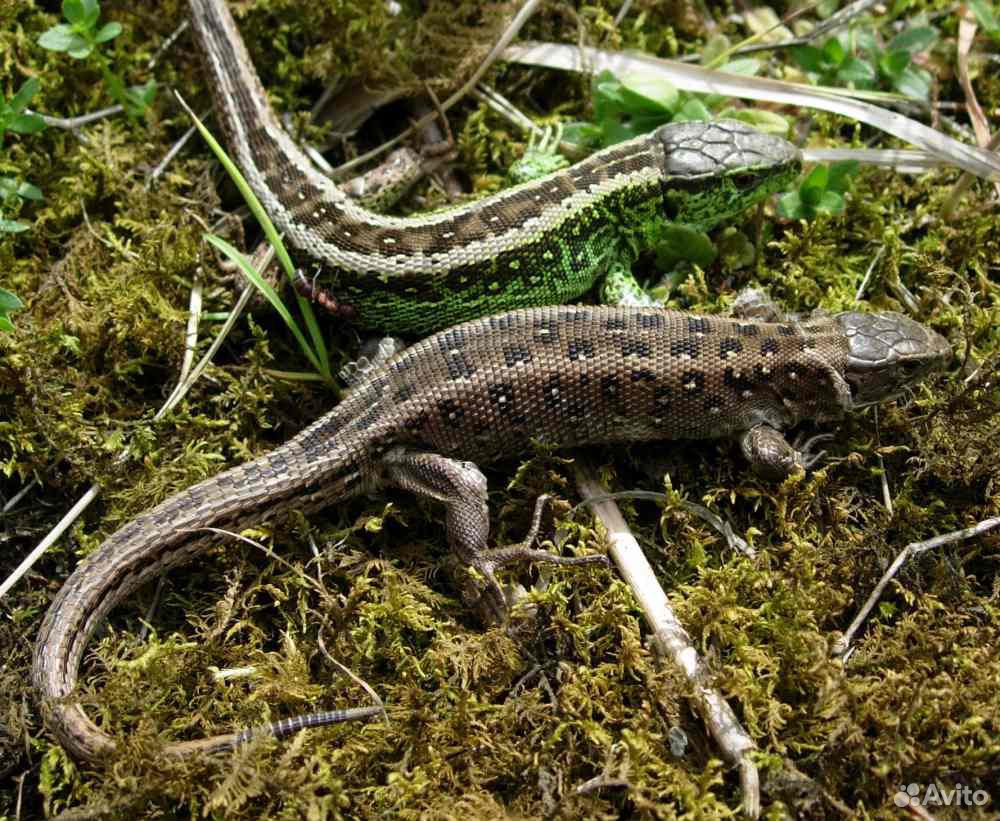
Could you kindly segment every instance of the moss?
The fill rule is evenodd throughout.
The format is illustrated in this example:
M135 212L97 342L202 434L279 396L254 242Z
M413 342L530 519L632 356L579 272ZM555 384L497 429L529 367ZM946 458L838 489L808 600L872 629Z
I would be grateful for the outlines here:
M166 583L150 637L138 636L154 591L145 590L119 609L88 663L82 700L124 743L106 768L75 765L40 727L26 687L31 642L50 598L81 556L133 515L204 476L275 446L330 407L322 388L277 380L270 371L302 369L294 343L266 312L242 323L177 411L155 423L152 414L172 388L182 359L189 288L196 277L205 285L205 311L227 311L235 297L200 237L234 203L201 145L191 144L148 191L143 170L157 164L187 125L163 89L143 122L111 119L85 129L86 144L57 129L4 142L0 170L41 186L46 200L22 209L31 231L0 238L2 284L27 302L12 334L0 335L0 489L8 498L33 477L41 482L4 522L4 576L94 481L102 497L5 601L1 634L0 817L14 817L19 794L24 818L92 802L107 806L101 817L350 818L730 818L739 804L737 779L690 710L685 682L646 648L644 626L627 587L609 570L554 569L518 577L547 584L532 591L510 634L478 625L444 572L438 508L392 492L269 525L253 533L274 555L242 543L222 543ZM765 219L761 252L752 268L696 271L671 292L672 305L719 312L745 284L763 284L791 310L846 309L880 248L862 306L899 308L901 285L916 296L922 317L954 342L961 365L917 390L911 403L866 412L833 428L837 438L821 470L776 486L752 477L729 442L593 452L610 487L667 489L668 503L624 502L623 508L683 621L760 750L766 818L887 817L900 783L976 784L995 792L998 594L995 532L915 559L890 588L846 664L829 658L829 647L902 546L998 515L998 211L989 186L976 182L951 223L939 217L958 174L942 170L912 178L867 169L857 177L845 214L796 225ZM363 77L370 87L448 87L489 44L506 7L433 4L428 18L389 17L384 3L263 2L236 4L240 25L272 98L284 109L305 109L332 75ZM56 19L31 4L0 7L0 85L7 96L29 75L40 79L39 109L71 116L109 103L93 68L41 50L33 42ZM618 2L546 7L530 24L525 36L672 53L696 51L703 35L686 4L655 4L614 30ZM373 686L388 706L389 723L336 726L210 758L168 761L157 755L161 740L193 738L313 709L364 703L367 696L325 660L327 652ZM576 502L567 454L539 453L490 470L493 530L501 544L520 540L539 492ZM487 110L469 101L451 117L472 191L494 190L523 139ZM114 64L130 84L149 79L148 61L183 15L183 3L105 7L127 30L110 46ZM586 80L502 66L493 73L499 89L532 115L582 116L588 108ZM184 36L160 59L154 75L203 107L206 99L191 42ZM709 504L755 545L756 559L730 554L707 526L676 503L680 497ZM569 550L599 550L604 544L585 509L569 515L560 505L558 537ZM819 114L810 134L817 144L862 143L873 135L836 117ZM983 106L997 107L1000 80L985 75L976 81ZM336 357L354 357L352 333L330 327ZM217 683L210 668L250 667L255 674ZM218 230L246 245L241 226L229 219ZM883 473L894 499L891 516L880 503ZM403 209L440 201L424 188ZM941 99L959 99L958 86L945 80ZM197 350L204 351L215 328L206 325Z

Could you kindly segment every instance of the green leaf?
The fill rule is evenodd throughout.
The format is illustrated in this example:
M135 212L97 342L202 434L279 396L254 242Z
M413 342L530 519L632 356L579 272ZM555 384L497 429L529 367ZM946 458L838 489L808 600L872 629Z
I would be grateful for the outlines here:
M11 119L7 124L7 128L15 133L24 134L31 134L38 133L46 127L45 121L39 115L33 114L19 114Z
M143 114L152 102L157 89L155 78L151 78L144 84L130 87L125 93L126 98L134 116Z
M823 57L834 66L838 66L843 62L847 55L845 48L838 38L834 37L826 41L822 49Z
M913 99L925 100L929 99L932 77L927 71L910 65L895 79L893 84L894 88L902 94Z
M876 57L880 51L873 29L862 29L853 33L857 49Z
M110 40L118 36L122 31L122 25L115 20L104 25L95 35L94 40L97 43L102 43Z
M24 308L24 303L14 294L4 289L0 288L0 312L6 313Z
M0 218L0 232L7 233L19 233L27 230L30 226L26 223L19 221Z
M972 10L981 29L989 36L996 40L1000 40L1000 20L995 9L991 8L990 5L983 0L966 0L967 4Z
M104 82L110 96L117 102L125 107L128 115L133 117L134 113L129 102L123 80L116 74L112 71L105 69L103 73L104 78Z
M703 268L711 264L716 258L718 253L710 239L705 233L680 224L668 224L663 229L655 249L657 266L665 269L672 267L680 260L687 260Z
M621 109L623 102L620 93L620 84L615 76L608 70L604 70L592 79L591 90L595 115L595 120L599 122L613 112Z
M716 117L720 119L725 118L738 120L747 123L759 131L781 137L787 137L789 130L789 124L785 117L775 112L755 109L733 108L727 108L717 112Z
M24 199L36 201L40 201L43 199L43 195L40 189L30 183L24 182L19 185L15 191L16 195Z
M639 135L638 129L631 123L626 124L615 118L607 118L601 122L602 140L603 145L608 146L616 144L633 138Z
M592 123L580 121L564 124L561 140L586 148L593 149L600 147L602 130Z
M825 190L827 186L829 177L829 168L825 165L818 165L813 168L800 185L800 191L819 189L820 190Z
M716 32L708 37L700 52L699 63L704 66L713 66L716 60L720 59L731 47L731 43L728 37L724 34L720 32Z
M621 78L620 95L628 110L645 112L654 111L658 113L672 113L678 105L678 91L674 85L668 81L656 76L632 73Z
M21 113L28 105L30 101L39 90L40 84L37 78L31 77L26 80L7 104L9 111L15 113Z
M935 28L928 26L909 28L896 36L889 42L888 51L895 51L900 50L905 51L911 55L928 50L936 41L939 35Z
M10 332L14 330L14 325L8 317L0 315L0 331Z
M843 83L853 83L857 86L864 87L874 84L877 78L877 73L874 67L868 62L859 58L851 56L843 62L837 72L837 79Z
M85 21L86 15L82 0L63 0L62 7L62 12L65 19L74 24L81 24Z
M843 193L850 187L850 177L857 173L859 166L858 160L846 160L833 163L830 165L826 187L828 191L833 191Z
M793 191L782 195L778 200L777 211L780 216L787 219L801 219L805 218L805 207L797 191Z
M94 47L67 24L58 24L45 32L38 38L38 44L48 50L64 52L77 59L88 57Z
M759 60L751 58L739 58L730 61L720 66L718 70L743 76L755 76L761 70L763 63Z
M93 30L100 15L100 8L97 0L63 0L62 9L64 17L73 24L74 28L79 31Z
M81 42L73 47L67 50L67 54L75 59L85 59L94 51L94 45L86 41L81 38Z
M822 195L818 203L815 204L816 211L831 214L837 214L844 210L845 204L842 195L834 191L826 190Z
M898 78L910 63L910 53L905 50L885 52L879 60L879 67L883 74L891 78Z
M685 102L671 120L671 122L702 121L708 121L712 119L711 113L701 100L697 98L691 98Z
M809 72L819 74L825 70L826 63L822 51L814 46L803 45L794 47L791 50L792 57L800 67Z

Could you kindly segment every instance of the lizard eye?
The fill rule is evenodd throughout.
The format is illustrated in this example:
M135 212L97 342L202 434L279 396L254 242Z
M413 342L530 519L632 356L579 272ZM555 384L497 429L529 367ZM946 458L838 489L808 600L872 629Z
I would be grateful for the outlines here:
M744 172L733 175L732 179L734 183L738 188L743 189L751 188L757 183L758 179L756 175L748 172Z

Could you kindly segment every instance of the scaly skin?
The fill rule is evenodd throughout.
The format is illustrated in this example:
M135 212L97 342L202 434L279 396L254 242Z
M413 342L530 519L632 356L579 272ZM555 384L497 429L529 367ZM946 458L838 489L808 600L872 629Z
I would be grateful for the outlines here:
M779 478L812 462L786 442L781 432L803 420L834 420L854 408L891 397L945 362L951 351L943 337L898 314L846 314L771 322L692 315L654 308L566 307L520 310L468 322L422 340L364 376L337 408L271 453L184 490L120 529L74 571L54 600L39 631L31 676L46 724L68 751L80 759L96 759L113 750L116 742L92 723L72 699L82 655L98 623L138 586L191 559L219 537L203 532L208 527L237 531L290 507L308 512L375 486L396 486L443 502L447 537L452 552L483 579L479 601L495 618L503 618L506 603L493 571L504 563L525 559L575 563L588 559L562 559L526 545L489 550L486 479L475 465L523 452L535 439L566 447L608 442L734 437L757 470ZM168 745L164 754L177 755L229 747L257 733L281 734L348 716L332 713L298 717L243 733ZM350 715L372 715L377 710L363 708Z
M665 223L676 222L705 230L786 186L800 172L801 158L795 146L735 121L679 123L599 152L580 163L462 207L411 218L381 216L360 206L317 170L281 127L268 101L231 15L223 0L189 0L192 26L202 54L216 114L232 156L286 241L304 264L303 283L320 285L321 301L363 327L399 334L424 334L461 321L513 308L565 303L585 294L612 266L627 273L639 250L656 241Z

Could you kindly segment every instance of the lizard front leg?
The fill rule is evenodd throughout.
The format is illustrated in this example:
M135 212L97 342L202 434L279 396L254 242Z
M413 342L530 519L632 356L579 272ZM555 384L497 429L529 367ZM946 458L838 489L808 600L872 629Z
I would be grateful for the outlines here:
M788 442L781 431L767 424L759 424L741 434L739 438L742 450L747 460L758 474L769 479L782 480L800 469L808 469L821 459L825 452L813 453L811 449L817 442L831 438L828 434L816 435L800 445L798 441L794 445Z
M463 596L469 604L478 607L489 620L504 621L508 611L508 603L494 571L505 564L523 561L533 561L565 565L600 563L608 564L605 556L563 557L533 547L547 496L542 496L537 500L532 523L527 539L520 544L494 549L488 549L489 521L486 478L475 464L431 453L409 451L401 448L389 452L382 459L382 482L442 502L446 509L445 529L449 547L455 558L480 577L473 585L461 585Z

